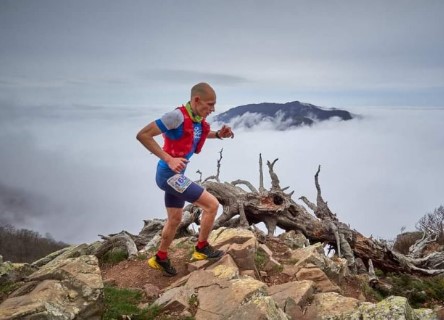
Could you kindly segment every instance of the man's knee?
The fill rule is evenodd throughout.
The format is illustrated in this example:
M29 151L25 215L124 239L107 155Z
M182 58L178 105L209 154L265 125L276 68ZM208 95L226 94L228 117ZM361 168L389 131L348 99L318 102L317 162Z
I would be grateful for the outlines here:
M219 201L213 196L211 201L209 205L209 210L207 211L214 212L216 215L219 205Z
M170 225L175 226L173 227L177 227L180 223L181 221L181 217L177 217L176 216L168 218Z
M177 227L180 223L182 219L182 209L177 208L171 209L173 208L168 208L168 223L172 226Z
M205 212L216 215L219 206L219 202L216 197L213 196L213 195L206 191L204 191L204 192L196 203L199 207L201 207Z

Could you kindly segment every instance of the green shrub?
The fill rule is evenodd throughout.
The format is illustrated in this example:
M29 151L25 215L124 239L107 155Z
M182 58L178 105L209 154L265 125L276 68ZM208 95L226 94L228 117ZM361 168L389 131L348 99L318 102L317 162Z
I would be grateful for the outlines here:
M124 315L131 315L133 320L147 320L154 319L159 314L160 310L159 306L153 305L147 308L141 309L137 306L142 302L142 294L137 291L126 289L122 289L111 287L104 287L105 308L105 312L102 319L105 320L120 319Z
M138 253L137 258L138 260L143 261L148 259L148 254L146 253Z
M189 248L193 249L195 244L190 241L183 241L181 242L180 242L174 246L174 248L181 249L191 249Z
M7 281L9 282L0 283L0 304L5 298L6 300L7 296L20 287L22 283L15 283Z
M384 277L385 275L383 271L377 268L373 269L375 270L375 275L379 278Z
M192 294L188 302L190 310L192 314L196 314L199 304L198 296L196 294Z
M439 301L444 302L444 277L442 276L434 276L436 277L428 278L423 280L424 284L424 290L428 296L432 297L434 299Z
M413 308L427 307L433 302L444 303L444 279L443 275L426 278L420 278L406 274L390 274L387 279L392 283L393 287L391 293L392 294L406 297Z
M259 269L262 269L265 265L267 261L268 257L267 257L266 253L260 250L257 250L254 258L256 267Z
M278 272L276 273L281 273L284 269L284 267L281 263L280 265L276 265L273 267L273 271Z
M370 297L377 301L380 301L384 299L387 295L386 295L378 290L374 289L367 283L362 283L361 289L365 297Z
M116 264L127 259L128 258L128 254L126 251L117 248L109 251L105 253L101 259L101 263L110 264Z

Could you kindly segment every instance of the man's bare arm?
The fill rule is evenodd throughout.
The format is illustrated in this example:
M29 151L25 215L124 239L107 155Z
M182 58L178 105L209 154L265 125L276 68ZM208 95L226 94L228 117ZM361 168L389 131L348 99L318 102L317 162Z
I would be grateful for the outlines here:
M140 131L137 135L137 139L151 152L159 158L166 162L172 171L179 172L186 168L186 163L189 161L184 158L175 158L171 156L163 150L155 140L154 137L159 135L162 133L158 126L157 126L155 122L151 122Z
M217 131L210 131L208 135L208 138L217 138L221 139L224 138L230 138L228 137L234 138L234 134L229 126L225 125L223 125L222 128Z

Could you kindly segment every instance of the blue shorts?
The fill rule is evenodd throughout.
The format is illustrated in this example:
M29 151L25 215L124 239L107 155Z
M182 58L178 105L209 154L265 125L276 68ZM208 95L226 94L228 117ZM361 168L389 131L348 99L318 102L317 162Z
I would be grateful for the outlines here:
M168 168L164 168L158 165L156 175L156 182L160 189L165 190L165 206L168 208L183 208L186 201L192 203L198 200L204 191L203 187L192 181L183 174L181 173L177 174Z

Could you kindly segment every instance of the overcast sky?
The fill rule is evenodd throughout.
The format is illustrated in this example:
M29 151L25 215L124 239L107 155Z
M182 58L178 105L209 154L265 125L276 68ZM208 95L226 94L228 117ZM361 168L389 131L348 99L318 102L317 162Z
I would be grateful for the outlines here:
M313 177L318 164L322 165L320 178L324 196L341 220L367 235L394 236L403 225L413 229L415 222L424 214L443 204L442 148L444 144L442 130L444 89L444 2L440 1L132 1L97 1L0 0L0 183L1 209L14 198L16 210L3 211L0 221L51 233L57 239L74 242L96 240L98 232L105 234L125 229L136 234L142 226L142 219L164 217L161 196L153 180L156 159L138 144L134 134L150 121L188 99L190 87L197 82L206 81L213 85L218 95L217 112L247 103L299 101L354 111L365 117L349 122L329 122L317 127L300 129L285 133L272 131L267 125L256 130L237 132L236 139L224 142L223 180L257 179L257 158L260 151L269 160L279 157L276 169L283 184L295 190L295 198L304 195L315 200ZM189 170L190 175L200 168L206 176L214 173L220 143L211 140L202 156L193 158Z
M206 1L117 1L1 0L0 5L0 99L19 103L67 105L78 104L109 106L168 106L184 99L193 83L204 80L214 85L219 95L219 107L224 108L245 103L269 101L286 102L296 99L338 107L353 105L414 105L440 105L444 95L444 40L444 2L439 0L415 1L289 1Z

